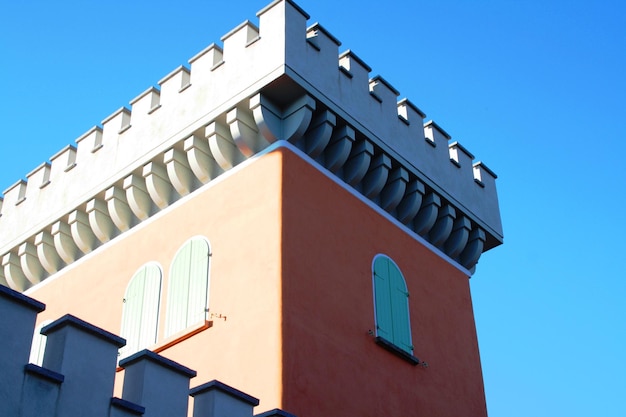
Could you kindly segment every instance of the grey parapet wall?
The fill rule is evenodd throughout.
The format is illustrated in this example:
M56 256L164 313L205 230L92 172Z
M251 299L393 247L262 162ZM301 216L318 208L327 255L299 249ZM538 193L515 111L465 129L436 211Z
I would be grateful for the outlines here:
M449 143L451 137L433 121L424 123L425 114L406 98L398 100L399 92L380 76L370 77L371 68L350 50L339 53L340 42L318 23L307 26L308 15L292 1L277 0L258 12L259 27L247 20L221 38L223 46L213 44L189 60L190 67L179 67L130 102L131 109L123 107L50 158L6 190L0 202L0 282L20 291L27 289L237 165L276 144L301 149L313 163L332 174L391 215L406 228L422 237L460 266L472 271L481 253L502 243L503 236L495 180L497 176L458 142Z
M42 367L28 362L37 314L46 308L42 303L4 286L0 286L0 351L0 392L0 416L53 417L95 416L126 417L142 415L146 417L187 416L191 395L194 399L193 417L251 417L260 400L218 381L211 381L190 389L190 380L196 376L196 372L164 357L146 350L120 361L120 365L125 371L121 398L113 397L114 379L117 367L118 349L125 344L124 339L70 315L66 315L41 329L47 338ZM272 410L257 415L262 416L293 416L281 410Z

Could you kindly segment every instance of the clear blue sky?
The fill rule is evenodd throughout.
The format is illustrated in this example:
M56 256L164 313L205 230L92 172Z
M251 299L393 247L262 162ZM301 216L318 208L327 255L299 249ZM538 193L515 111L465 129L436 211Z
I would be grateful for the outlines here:
M626 276L619 263L625 251L626 176L622 154L626 137L626 3L619 1L471 1L361 0L327 1L299 0L299 4L343 43L342 49L351 49L400 91L499 175L498 186L506 244L483 255L471 283L489 413L491 417L626 416ZM14 1L2 1L0 8L0 192L20 178L171 71L245 19L256 21L255 13L271 0L215 1Z

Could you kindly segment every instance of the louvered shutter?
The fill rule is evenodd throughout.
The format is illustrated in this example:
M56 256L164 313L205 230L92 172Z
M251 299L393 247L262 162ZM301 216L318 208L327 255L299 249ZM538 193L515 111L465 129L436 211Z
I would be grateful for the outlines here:
M376 326L376 335L381 337L393 343L393 332L391 296L389 281L389 274L388 259L384 257L377 257L374 263L374 282L375 304Z
M34 331L29 360L29 362L39 366L42 366L46 343L47 341L47 337L41 334L41 329L52 322L52 320L46 320L36 327L35 331Z
M186 327L187 317L187 311L189 292L189 284L190 266L192 249L191 242L187 242L178 252L172 264L169 280L165 336L167 337L178 332Z
M208 243L203 238L197 238L189 241L180 249L172 264L168 293L168 307L166 315L166 338L194 324L201 322L205 320L208 296L208 273L209 261L208 257L209 249Z
M413 351L409 318L408 297L408 293L405 280L400 271L391 261L389 265L390 287L392 311L393 333L393 344L410 353Z
M126 345L120 351L120 357L124 358L144 348L156 343L158 316L161 287L161 269L156 265L148 265L141 268L132 278L125 292L122 320L121 336L126 339Z
M191 243L189 290L187 314L187 326L205 321L206 315L208 292L209 247L206 241L202 239L194 239Z
M137 351L152 345L156 343L160 300L162 274L160 268L154 264L145 268L145 272L143 294L143 302L142 306Z

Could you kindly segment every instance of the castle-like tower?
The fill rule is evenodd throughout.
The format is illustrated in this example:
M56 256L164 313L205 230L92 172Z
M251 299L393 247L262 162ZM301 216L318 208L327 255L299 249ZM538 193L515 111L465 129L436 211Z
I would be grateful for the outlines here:
M380 76L369 77L370 67L349 50L339 54L340 42L318 23L307 26L308 14L290 0L276 0L258 13L259 25L246 21L189 60L190 67L179 67L150 88L96 126L5 191L0 204L0 283L37 299L48 306L37 318L39 328L69 313L127 340L116 377L119 395L124 377L124 359L145 348L197 371L197 381L217 379L259 398L258 412L280 407L301 417L405 415L486 416L483 384L468 280L482 252L501 244L503 237L495 183L496 175L432 121L424 123L425 114ZM45 338L36 334L31 360L46 367Z

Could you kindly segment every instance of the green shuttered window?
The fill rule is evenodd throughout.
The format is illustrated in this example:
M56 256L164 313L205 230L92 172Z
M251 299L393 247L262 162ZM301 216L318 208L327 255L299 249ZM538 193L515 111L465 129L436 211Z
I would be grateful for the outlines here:
M162 276L161 268L155 264L147 264L140 268L133 276L125 292L122 317L121 336L126 339L127 343L120 351L120 358L126 357L156 343Z
M165 332L165 338L194 325L205 321L208 307L208 295L209 281L208 277L209 265L209 245L206 239L198 237L188 241L179 250L172 263L169 280Z
M409 354L413 354L413 349L409 317L408 292L405 280L397 265L388 257L383 255L377 255L374 260L373 267L373 278L376 330L376 336L381 337Z

